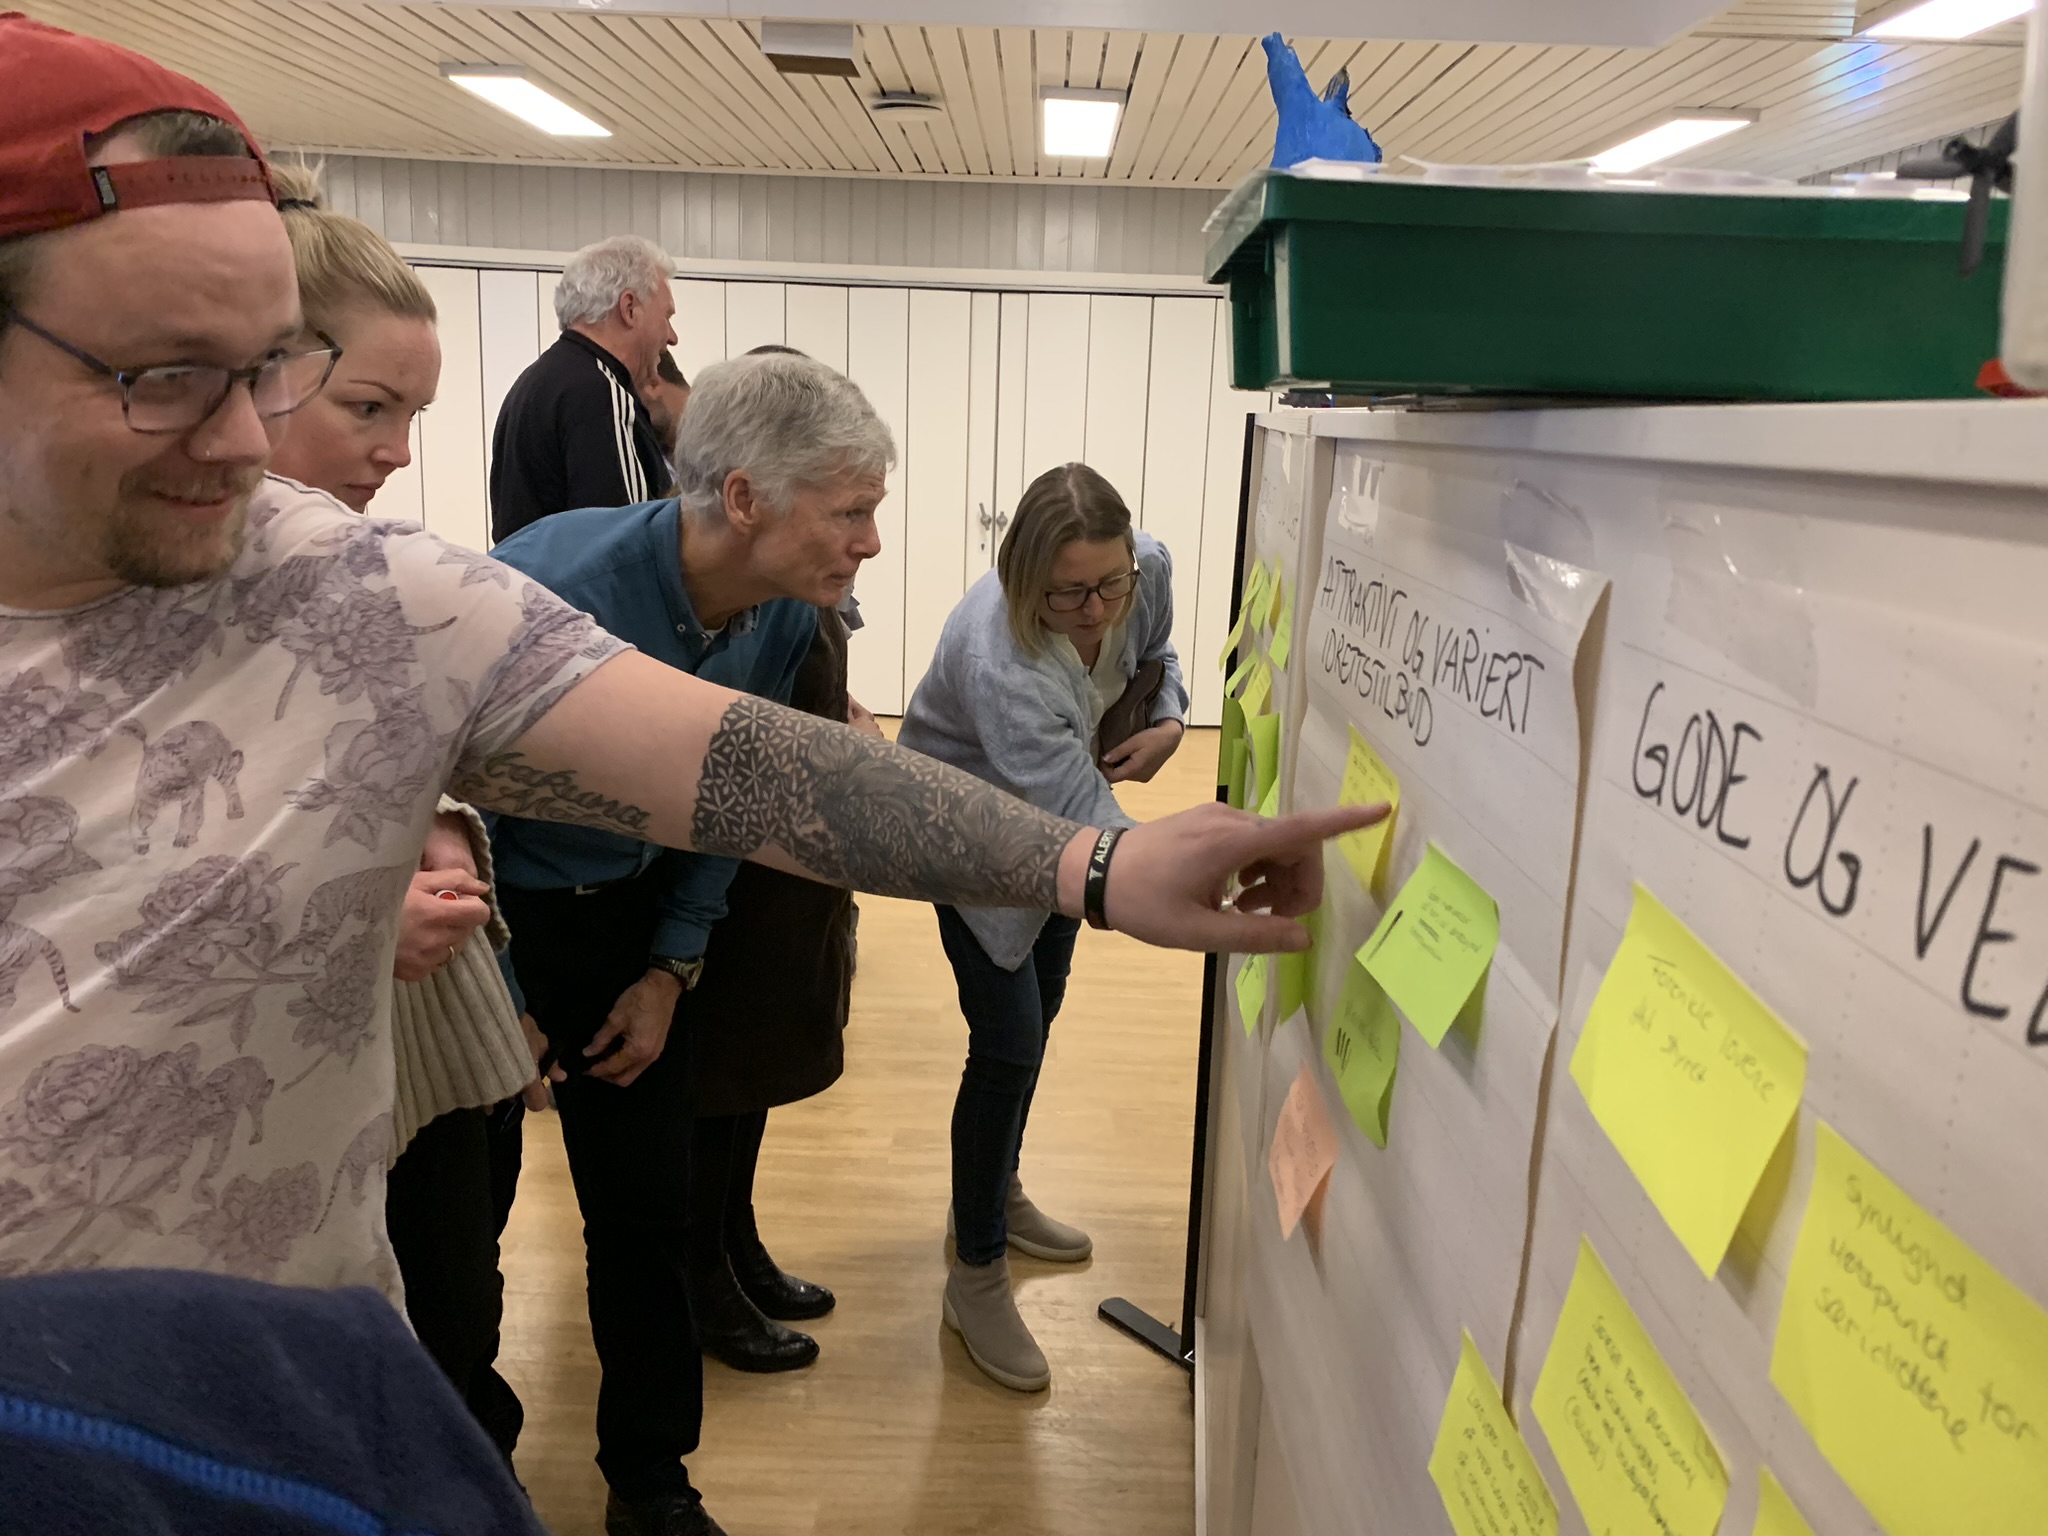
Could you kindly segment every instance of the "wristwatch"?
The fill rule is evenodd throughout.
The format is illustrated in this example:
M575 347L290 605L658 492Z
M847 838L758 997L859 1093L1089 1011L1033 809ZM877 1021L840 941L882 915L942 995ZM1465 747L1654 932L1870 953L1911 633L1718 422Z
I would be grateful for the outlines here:
M650 968L662 970L676 978L684 991L693 990L701 976L705 963L702 957L683 959L668 956L652 955L649 961Z

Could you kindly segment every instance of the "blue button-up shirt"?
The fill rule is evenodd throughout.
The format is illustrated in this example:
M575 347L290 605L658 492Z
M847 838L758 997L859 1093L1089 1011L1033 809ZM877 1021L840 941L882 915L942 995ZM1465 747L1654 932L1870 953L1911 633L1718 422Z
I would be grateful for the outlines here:
M742 612L713 634L700 625L681 577L680 508L675 499L615 509L588 509L563 513L534 522L493 547L492 554L595 618L607 631L667 665L739 691L786 703L816 631L816 609L796 599L777 599ZM619 881L661 865L661 911L652 953L686 959L703 955L712 925L725 913L725 892L739 861L719 856L682 853L615 833L504 815L493 820L492 851L498 883L521 889L555 889Z

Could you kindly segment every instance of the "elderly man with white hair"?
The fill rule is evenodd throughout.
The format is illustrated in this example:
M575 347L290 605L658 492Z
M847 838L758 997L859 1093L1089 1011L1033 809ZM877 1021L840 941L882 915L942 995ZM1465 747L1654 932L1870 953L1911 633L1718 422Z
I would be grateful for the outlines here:
M658 246L636 236L617 236L583 248L567 262L553 300L562 335L514 383L502 403L494 433L490 486L492 537L497 541L546 516L573 508L625 506L665 495L669 488L661 439L641 396L655 381L664 350L678 340L671 324L675 306L668 280L674 264Z
M590 1318L603 1375L597 1404L598 1462L613 1490L607 1528L616 1536L708 1530L681 1465L698 1441L703 1374L685 1271L694 1068L690 999L737 860L675 851L622 832L505 816L492 829L499 899L513 930L510 980L547 1039L560 1081L555 1092L588 1252ZM844 599L862 562L881 551L875 516L896 451L889 431L855 385L828 367L800 354L745 357L705 369L679 422L673 498L620 508L570 511L543 518L496 546L493 553L658 662L741 692L785 703L816 632L818 611ZM775 1370L806 1366L818 1351L812 1339L762 1320L746 1369Z

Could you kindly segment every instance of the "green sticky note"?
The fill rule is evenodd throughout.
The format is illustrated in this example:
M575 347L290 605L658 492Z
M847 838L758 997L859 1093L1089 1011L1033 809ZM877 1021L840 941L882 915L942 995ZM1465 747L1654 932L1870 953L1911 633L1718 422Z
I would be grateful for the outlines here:
M1279 715L1267 714L1248 720L1245 731L1254 771L1252 798L1255 803L1264 801L1270 789L1277 783L1280 747L1281 721Z
M1420 866L1403 887L1373 933L1359 951L1357 957L1434 1049L1438 1046L1484 976L1499 940L1498 908L1493 899L1432 842Z
M1354 1122L1377 1147L1386 1147L1391 1096L1397 1067L1400 1037L1399 1020L1386 993L1355 959L1347 969L1346 981L1323 1041L1323 1053Z
M1291 1017L1306 1002L1311 980L1311 954L1307 952L1281 953L1276 956L1278 991L1277 1017L1283 1021Z
M1226 800L1233 809L1242 809L1246 806L1249 778L1249 759L1248 742L1242 738L1233 744Z
M1377 895L1383 891L1392 831L1401 796L1398 779L1353 726L1350 730L1350 748L1336 803L1342 807L1386 802L1390 807L1388 819L1338 838L1337 845L1364 889Z
M1285 598L1268 648L1274 666L1285 668L1290 657L1294 617L1294 604L1291 598Z
M1273 684L1271 668L1264 659L1254 656L1250 678L1241 696L1247 717L1257 716L1265 714L1271 699Z
M1219 745L1217 782L1220 787L1229 785L1231 777L1230 768L1234 748L1242 744L1245 732L1245 716L1240 702L1234 698L1226 697L1223 702L1221 735Z
M1257 809L1259 815L1270 819L1278 817L1278 786L1277 780L1267 787L1260 800Z
M1231 666L1231 659L1243 639L1248 617L1248 609L1241 609L1227 638L1219 660L1219 669L1227 672Z
M1249 1036L1255 1033L1262 1019L1268 990L1271 956L1264 954L1246 958L1239 971L1235 983L1236 994L1245 1033Z
M1226 697L1233 698L1240 696L1247 682L1252 676L1255 668L1260 665L1260 660L1255 652L1246 656L1235 670L1228 675L1224 685Z
M1266 595L1265 607L1261 616L1260 628L1270 631L1276 626L1285 597L1285 580L1280 571L1279 563L1276 557L1273 563Z

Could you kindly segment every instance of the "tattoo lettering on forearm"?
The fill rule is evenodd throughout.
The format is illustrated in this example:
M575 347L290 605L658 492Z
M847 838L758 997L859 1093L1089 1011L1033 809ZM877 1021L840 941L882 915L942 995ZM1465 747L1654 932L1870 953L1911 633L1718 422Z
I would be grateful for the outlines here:
M772 842L825 881L865 891L959 905L1056 908L1058 860L1079 828L949 766L845 727L745 696L729 706L707 748L699 781L691 838L699 850L749 858Z
M542 769L530 763L517 751L504 751L486 758L478 770L458 786L462 797L486 809L540 820L563 821L645 839L651 812L581 787L572 771Z

